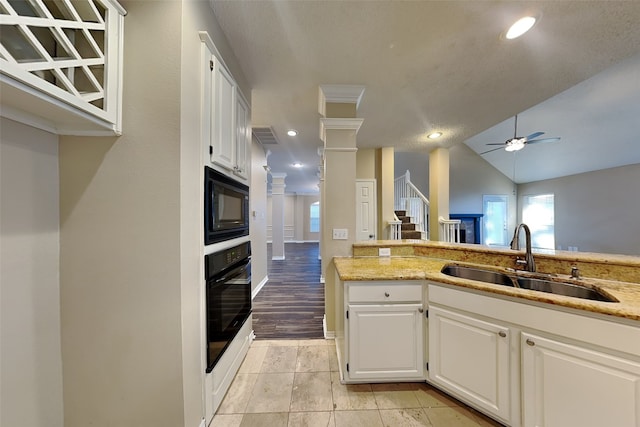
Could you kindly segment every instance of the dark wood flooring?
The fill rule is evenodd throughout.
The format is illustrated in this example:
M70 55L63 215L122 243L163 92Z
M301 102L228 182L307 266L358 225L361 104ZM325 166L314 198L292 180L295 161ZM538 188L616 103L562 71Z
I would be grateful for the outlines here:
M257 339L312 339L323 338L324 292L324 285L320 283L321 264L318 258L319 250L319 243L285 243L285 260L272 260L271 244L268 245L268 281L253 301L253 327Z

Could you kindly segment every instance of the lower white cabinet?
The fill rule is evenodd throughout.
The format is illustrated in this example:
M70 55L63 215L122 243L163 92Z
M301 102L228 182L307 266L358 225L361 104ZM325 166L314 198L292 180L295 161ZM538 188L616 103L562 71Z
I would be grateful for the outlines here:
M640 426L640 363L581 346L566 343L524 332L521 337L522 361L523 426L543 426L547 427L562 426L598 427L605 426L635 427Z
M342 377L345 382L416 381L425 380L424 351L423 295L425 284L421 281L365 281L367 282L345 282L341 294L340 300L343 304L343 317L338 323L344 325L344 340L338 335L336 339Z
M386 305L349 305L348 309L349 341L348 375L351 380L378 380L419 379L423 378L422 310L422 304L390 304Z
M512 334L509 328L493 321L481 320L455 311L433 306L429 310L429 380L459 398L505 421L509 421L511 392L510 383L511 360L510 345Z

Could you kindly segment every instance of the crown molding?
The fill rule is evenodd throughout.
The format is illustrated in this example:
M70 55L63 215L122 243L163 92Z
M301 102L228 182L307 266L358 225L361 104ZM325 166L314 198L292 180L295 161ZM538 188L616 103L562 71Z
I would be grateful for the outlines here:
M321 115L326 116L326 103L351 103L356 104L356 110L358 108L364 94L365 86L359 85L319 85L319 99L318 110Z
M320 139L324 142L326 142L326 130L351 130L358 132L364 120L365 119L359 118L320 118Z

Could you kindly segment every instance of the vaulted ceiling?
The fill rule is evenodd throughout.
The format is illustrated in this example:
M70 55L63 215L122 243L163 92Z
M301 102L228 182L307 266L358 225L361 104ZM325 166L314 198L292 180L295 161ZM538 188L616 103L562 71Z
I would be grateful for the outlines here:
M428 152L435 148L465 143L477 152L484 152L488 142L501 142L513 136L513 116L519 113L519 134L546 131L545 136L561 136L560 142L527 146L516 155L518 166L517 182L525 182L632 163L640 163L638 111L640 98L640 1L301 1L273 0L251 1L211 1L212 7L252 88L252 125L272 128L278 143L265 145L271 152L267 160L273 172L287 173L286 191L304 193L317 192L318 147L323 146L319 136L318 87L323 84L358 84L366 87L357 115L365 120L358 134L358 148L395 147L396 151ZM540 19L530 32L515 40L506 40L502 34L513 22L525 15L535 15ZM490 162L512 179L514 155L500 150L478 157ZM432 131L444 132L437 141L425 138ZM616 79L615 85L597 77L604 75ZM296 137L286 136L289 128L299 131ZM581 91L567 91L584 81ZM295 162L303 163L303 168L293 168ZM617 122L610 125L605 121L614 118Z

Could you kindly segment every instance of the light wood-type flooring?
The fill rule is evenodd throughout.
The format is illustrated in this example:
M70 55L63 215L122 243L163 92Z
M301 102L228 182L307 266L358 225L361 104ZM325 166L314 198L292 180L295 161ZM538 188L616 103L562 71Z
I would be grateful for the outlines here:
M268 245L268 281L253 301L253 327L257 340L268 339L306 339L323 338L324 294L324 285L320 283L320 276L319 243L285 243L285 260L272 260L271 244Z

